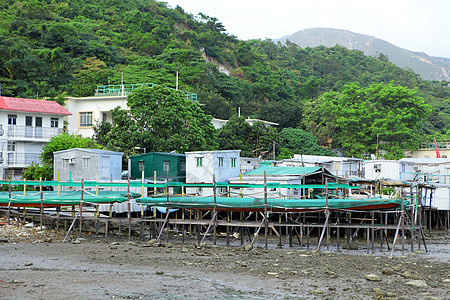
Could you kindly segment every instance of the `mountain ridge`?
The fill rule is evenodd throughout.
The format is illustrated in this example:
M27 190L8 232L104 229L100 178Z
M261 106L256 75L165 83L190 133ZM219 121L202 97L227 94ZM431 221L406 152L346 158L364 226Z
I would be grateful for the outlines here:
M369 56L380 57L384 56L399 67L404 68L410 68L426 80L450 81L450 58L440 57L434 57L422 52L408 50L397 46L389 42L373 36L357 33L348 30L331 28L308 28L272 41L285 44L287 40L298 45L303 48L320 46L331 47L339 45L351 50L359 50Z

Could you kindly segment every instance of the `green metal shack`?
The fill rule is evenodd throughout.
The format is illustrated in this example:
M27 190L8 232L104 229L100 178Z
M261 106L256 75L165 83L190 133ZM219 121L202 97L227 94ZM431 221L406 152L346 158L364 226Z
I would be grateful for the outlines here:
M130 156L130 177L133 179L142 179L142 171L144 171L144 179L149 180L154 180L155 170L156 172L156 181L165 181L167 177L167 170L169 173L169 182L186 182L186 154L157 152L151 152L138 155Z

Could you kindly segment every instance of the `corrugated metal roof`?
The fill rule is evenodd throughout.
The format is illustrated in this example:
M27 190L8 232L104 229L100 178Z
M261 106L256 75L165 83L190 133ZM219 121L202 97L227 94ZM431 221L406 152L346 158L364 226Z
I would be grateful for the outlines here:
M414 163L417 164L435 164L450 163L450 158L404 158L399 161Z
M81 148L74 148L70 149L62 150L55 152L52 153L56 154L63 153L75 150L87 152L100 154L115 155L121 155L122 157L123 153L122 152L118 152L107 150L99 149Z
M265 171L267 175L306 175L321 171L322 167L278 167L266 166L262 166L260 167L255 169L248 172L244 173L244 175L263 175Z
M177 153L158 152L157 152L150 152L146 153L130 156L130 158L143 157L151 155L156 155L171 156L182 157L186 157L186 155L185 154Z
M42 113L54 114L67 115L71 115L71 113L55 101L44 100L30 99L21 98L5 97L0 97L0 109L15 111L35 112Z

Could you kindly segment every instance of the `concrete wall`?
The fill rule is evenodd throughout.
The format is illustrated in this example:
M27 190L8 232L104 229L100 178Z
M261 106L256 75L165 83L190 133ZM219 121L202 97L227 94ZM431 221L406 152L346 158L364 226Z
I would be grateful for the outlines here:
M122 154L98 153L80 150L81 149L70 149L70 150L53 154L55 155L54 164L54 177L56 181L58 178L58 170L60 173L60 181L68 181L70 177L70 173L72 173L71 178L74 181L81 181L82 179L90 181L95 181L97 178L97 171L100 181L109 181L111 178L111 174L113 180L121 180L122 162ZM73 159L73 163L64 168L63 159ZM89 166L85 167L83 163L83 159L89 159Z
M381 179L400 180L404 181L413 179L413 175L408 173L413 173L413 164L408 163L404 163L394 160L371 160L369 161L365 161L365 173L364 177L370 179ZM381 170L378 173L377 170Z
M223 150L219 151L208 151L186 152L186 183L199 183L203 182L208 183L212 183L214 173L216 182L225 182L230 178L239 176L240 172L240 150ZM202 195L212 195L212 189L202 189ZM187 189L187 193L196 193L197 189L193 188L191 189ZM202 166L197 166L197 158L202 158ZM234 168L231 165L231 158L235 159L236 164ZM223 158L223 166L219 166L219 158Z
M106 113L107 117L106 122L112 122L110 110L118 106L124 109L127 109L127 96L96 96L94 97L86 97L80 98L68 97L66 103L66 109L70 111L72 115L67 117L68 127L68 132L82 135L84 137L92 137L94 133L93 127L80 127L79 120L80 119L79 112L92 112L93 118L93 123L101 122L103 117L103 113Z

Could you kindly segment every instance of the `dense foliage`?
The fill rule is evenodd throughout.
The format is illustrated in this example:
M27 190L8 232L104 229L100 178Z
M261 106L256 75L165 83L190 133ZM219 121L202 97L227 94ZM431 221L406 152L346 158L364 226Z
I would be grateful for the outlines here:
M365 153L378 153L380 149L386 154L386 158L396 158L402 155L401 149L411 149L419 140L416 130L421 121L431 113L431 106L425 103L422 98L416 96L416 90L411 90L405 87L395 86L391 83L386 85L382 84L372 85L366 88L362 88L356 83L346 85L341 92L327 92L309 107L310 116L315 116L308 119L310 128L319 132L317 135L322 139L322 143L328 143L334 148L342 148L352 155L360 156Z
M55 100L60 95L83 96L92 96L97 85L120 83L122 72L125 83L143 83L148 82L175 86L175 73L179 72L181 89L197 93L203 110L214 117L228 119L240 108L243 115L280 123L279 130L289 127L310 130L307 124L321 114L310 107L322 103L326 92L342 93L348 83L357 82L362 89L374 84L392 82L392 87L419 88L415 94L433 107L430 113L411 112L424 121L417 128L409 127L414 133L424 138L431 135L441 138L450 138L450 90L447 82L434 82L421 80L418 75L407 69L398 68L381 55L377 58L365 56L362 52L349 50L338 46L329 48L321 47L303 49L288 41L285 45L260 40L240 41L235 37L226 33L225 26L215 18L201 14L195 16L185 13L181 7L169 8L165 3L152 0L51 0L0 0L0 81L2 95L22 97L47 97ZM336 130L336 125L323 123L312 131L323 146L330 145L320 136L328 136L337 143L331 143L333 147L344 147L354 154L362 152L345 146L343 140L349 140L353 137L345 130ZM386 135L396 135L402 128L394 129L388 126ZM373 147L369 145L365 152L373 151Z
M261 157L265 156L270 157L270 154L273 154L272 149L273 143L278 140L278 134L276 129L272 127L267 127L261 122L256 122L255 124L251 125L245 121L245 118L234 115L230 119L223 127L218 130L217 135L217 139L220 149L226 150L241 149L241 156L246 157Z

